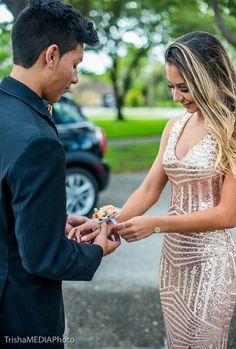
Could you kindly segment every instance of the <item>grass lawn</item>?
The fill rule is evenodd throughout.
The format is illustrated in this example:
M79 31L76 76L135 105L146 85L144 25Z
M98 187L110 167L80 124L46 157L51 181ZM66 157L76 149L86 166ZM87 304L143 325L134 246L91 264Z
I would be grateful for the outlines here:
M123 121L109 120L105 120L97 119L93 122L103 128L105 132L108 139L121 138L135 137L144 136L161 135L166 124L169 119L153 120L127 120Z
M136 171L149 169L154 161L158 151L159 147L159 142L154 142L156 143L140 144L124 145L119 147L109 146L107 152L106 157L111 167L111 172L116 173Z
M150 168L157 154L159 147L159 142L152 142L154 143L125 145L113 146L109 146L107 152L106 157L111 167L112 173L130 172L133 171L146 170ZM154 120L129 120L121 121L111 120L97 119L92 121L104 129L107 139L130 138L145 136L161 135L168 119Z

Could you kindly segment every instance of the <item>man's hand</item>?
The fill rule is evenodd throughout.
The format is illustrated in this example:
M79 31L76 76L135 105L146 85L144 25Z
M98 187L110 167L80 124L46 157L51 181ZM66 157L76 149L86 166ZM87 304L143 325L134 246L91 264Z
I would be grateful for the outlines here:
M88 218L75 215L69 215L67 219L65 231L69 239L73 239L79 242L88 242L96 244L102 247L103 251L103 257L115 251L120 244L120 238L118 234L114 233L114 240L109 236L111 233L111 225L108 226L106 223L98 224Z
M114 240L110 237L107 236L108 232L107 231L107 227L106 223L102 223L101 225L101 229L99 233L95 239L94 240L93 244L96 244L102 247L103 251L103 256L105 256L115 251L119 246L121 242L118 234L114 233Z

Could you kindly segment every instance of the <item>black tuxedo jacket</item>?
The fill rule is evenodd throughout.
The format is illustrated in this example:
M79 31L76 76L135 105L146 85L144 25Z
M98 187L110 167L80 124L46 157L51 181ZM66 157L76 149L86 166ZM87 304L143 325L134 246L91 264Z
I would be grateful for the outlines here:
M8 77L3 80L0 86L0 337L4 343L4 336L62 336L64 329L64 316L61 280L90 280L93 276L100 263L102 256L102 247L95 245L79 244L69 239L64 235L66 218L65 169L64 151L58 137L55 126L42 100L29 88L15 79ZM33 344L27 347L34 347Z

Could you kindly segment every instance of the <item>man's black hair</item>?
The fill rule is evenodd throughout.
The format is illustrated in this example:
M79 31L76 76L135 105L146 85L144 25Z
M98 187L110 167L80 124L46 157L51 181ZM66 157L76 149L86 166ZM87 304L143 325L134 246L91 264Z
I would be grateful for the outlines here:
M29 69L37 60L43 50L52 44L58 45L61 56L67 52L75 49L78 43L84 43L90 46L94 46L98 44L99 40L95 29L92 22L86 19L76 10L70 4L65 4L58 0L31 0L29 6L24 9L19 15L13 27L12 35L13 57L13 63Z

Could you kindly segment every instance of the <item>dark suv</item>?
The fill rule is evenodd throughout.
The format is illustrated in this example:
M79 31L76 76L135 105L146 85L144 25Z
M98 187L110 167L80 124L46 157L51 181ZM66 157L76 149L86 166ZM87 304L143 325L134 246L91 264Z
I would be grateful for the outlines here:
M70 95L62 97L60 101L54 104L53 109L53 118L58 130L60 139L64 147L66 156L66 179L67 201L67 212L70 214L78 214L86 216L90 215L96 205L98 198L98 192L107 186L109 177L109 167L103 157L106 150L106 138L103 130L88 120L83 114L79 106L75 103Z

